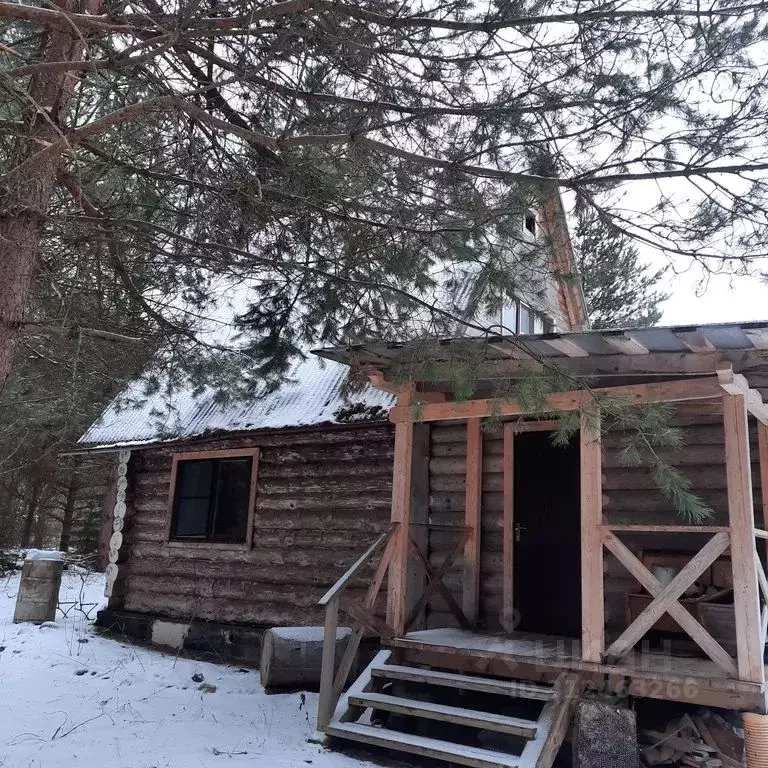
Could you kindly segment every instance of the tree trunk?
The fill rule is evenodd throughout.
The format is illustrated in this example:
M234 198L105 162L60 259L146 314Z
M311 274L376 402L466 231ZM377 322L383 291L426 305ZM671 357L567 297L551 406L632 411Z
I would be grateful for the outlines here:
M20 539L20 543L22 547L29 547L31 543L32 533L35 519L35 515L42 490L42 480L35 478L32 482L29 496L27 504L27 509Z
M72 468L70 480L67 490L62 520L62 526L59 544L59 550L63 552L67 552L70 546L74 517L75 503L79 486L78 476Z
M8 172L0 189L0 389L4 384L10 371L15 340L23 315L32 277L37 267L43 224L61 160L61 130L67 131L65 117L78 81L76 73L64 72L34 74L30 83L27 102L20 114L26 130L8 161ZM41 34L41 61L53 62L81 60L85 52L83 36L72 24L49 28ZM54 0L52 4L67 12L81 10L75 0ZM51 143L59 147L49 151L44 148Z
M34 538L33 545L35 549L40 549L44 548L48 525L48 517L45 510L45 506L44 502L48 499L41 498L40 502L37 506L37 511L34 532Z

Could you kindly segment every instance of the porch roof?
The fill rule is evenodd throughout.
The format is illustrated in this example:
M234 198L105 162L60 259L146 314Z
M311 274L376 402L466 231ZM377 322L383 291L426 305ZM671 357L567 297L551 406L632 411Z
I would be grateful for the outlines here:
M545 372L553 367L565 374L599 380L606 384L672 379L713 373L721 363L730 362L735 372L744 374L752 387L768 398L768 320L733 323L618 329L516 336L501 335L394 342L374 342L314 350L320 357L372 371L386 372L419 354L427 357L437 366L455 361L458 347L468 345L478 353L478 378L492 380Z

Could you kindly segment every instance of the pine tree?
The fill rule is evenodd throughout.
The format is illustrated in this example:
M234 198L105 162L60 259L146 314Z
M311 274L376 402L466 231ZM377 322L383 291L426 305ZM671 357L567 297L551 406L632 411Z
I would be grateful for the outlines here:
M657 324L661 316L660 305L670 296L657 288L667 270L663 268L655 271L647 265L642 263L637 245L628 235L618 230L591 209L582 208L578 213L575 233L575 248L577 269L581 278L592 326L598 329L639 327Z

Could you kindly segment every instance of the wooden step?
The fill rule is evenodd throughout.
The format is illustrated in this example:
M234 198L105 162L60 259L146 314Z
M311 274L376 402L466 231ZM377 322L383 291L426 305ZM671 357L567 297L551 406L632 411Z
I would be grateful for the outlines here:
M518 768L520 760L516 756L425 737L394 731L354 722L333 722L326 727L326 733L332 736L419 755L477 768Z
M382 694L366 692L350 696L349 701L351 705L367 708L374 708L415 717L419 717L488 730L523 736L528 739L533 739L536 735L536 721L526 719L421 701Z
M554 697L553 687L549 686L542 686L520 681L484 678L427 669L422 669L406 666L386 664L372 669L371 673L374 677L413 682L438 686L461 689L534 700L549 701Z

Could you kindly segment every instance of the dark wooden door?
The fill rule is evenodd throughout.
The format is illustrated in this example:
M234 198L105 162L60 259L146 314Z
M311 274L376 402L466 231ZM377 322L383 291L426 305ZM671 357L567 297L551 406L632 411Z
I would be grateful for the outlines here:
M579 637L581 632L580 549L580 475L578 438L563 448L553 446L549 432L526 432L515 435L514 456L514 604L518 631L534 632L567 637Z

